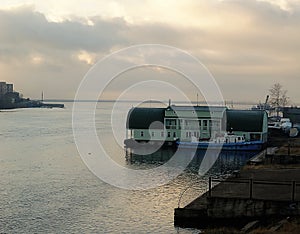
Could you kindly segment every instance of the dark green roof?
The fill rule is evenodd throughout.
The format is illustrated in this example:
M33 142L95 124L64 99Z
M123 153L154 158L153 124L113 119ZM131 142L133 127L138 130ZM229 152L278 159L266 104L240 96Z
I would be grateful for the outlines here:
M261 132L263 129L264 119L266 114L265 111L241 110L226 110L227 126L226 130L229 131L232 129L234 131L257 132ZM149 129L151 124L151 128L156 129L161 129L162 125L157 123L159 122L164 123L164 117L166 108L132 108L129 112L127 118L126 129Z
M227 129L225 130L229 131L232 129L234 131L257 132L261 132L263 128L264 119L265 113L266 115L265 111L242 110L228 110L226 111L227 123Z
M163 125L164 121L164 116L165 108L132 108L129 112L127 116L127 121L126 128L131 129L149 129L149 128L151 124L151 128L156 129L161 129L162 125L157 123L156 121L160 121Z

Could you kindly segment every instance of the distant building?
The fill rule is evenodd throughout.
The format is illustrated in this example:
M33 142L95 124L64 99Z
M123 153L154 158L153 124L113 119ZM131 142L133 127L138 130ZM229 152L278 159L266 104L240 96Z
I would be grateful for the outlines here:
M62 108L65 106L62 104L43 104L42 102L38 101L33 101L28 98L26 99L22 98L22 97L19 93L14 91L14 87L13 84L6 84L8 83L2 81L1 83L0 81L0 110L3 109L27 108L46 106L49 107L57 107Z
M284 107L282 111L283 113L283 117L285 118L289 118L292 123L295 124L299 124L300 122L300 108L296 107Z
M21 101L20 97L18 92L7 92L2 98L2 99L6 105L13 104Z
M13 91L13 84L6 84L7 88L7 92L10 93L14 92Z
M7 87L6 82L0 82L0 97L1 97L7 93Z
M8 84L5 82L0 82L0 97L2 97L7 93L12 93L13 91L13 84Z

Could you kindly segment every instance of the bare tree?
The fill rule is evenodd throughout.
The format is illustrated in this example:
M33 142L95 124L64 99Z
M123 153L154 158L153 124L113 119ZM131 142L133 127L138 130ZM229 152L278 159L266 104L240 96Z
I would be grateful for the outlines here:
M278 116L280 108L285 107L289 102L289 98L287 95L287 90L284 90L282 85L280 83L276 83L269 89L270 99L270 105L276 109Z

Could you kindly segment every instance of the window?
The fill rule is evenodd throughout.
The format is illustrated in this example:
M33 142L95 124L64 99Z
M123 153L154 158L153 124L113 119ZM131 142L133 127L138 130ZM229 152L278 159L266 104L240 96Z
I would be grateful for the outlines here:
M255 133L251 133L250 136L250 141L256 141L261 140L261 134Z
M207 120L203 120L203 130L207 130L208 122Z
M153 138L155 136L154 132L152 132L151 135Z
M176 137L176 132L174 132L173 135L173 137Z
M145 136L144 135L144 132L142 130L140 133L141 137Z
M189 136L188 132L186 132L186 138L190 137Z
M169 131L168 133L168 137L171 137L171 133Z
M177 123L176 119L166 119L165 124L166 122L166 129L176 129Z
M164 132L162 130L161 135L161 137L164 137Z

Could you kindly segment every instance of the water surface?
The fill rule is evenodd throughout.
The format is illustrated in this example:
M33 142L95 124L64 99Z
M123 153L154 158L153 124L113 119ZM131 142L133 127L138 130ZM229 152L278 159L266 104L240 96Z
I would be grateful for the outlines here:
M67 103L65 109L20 109L0 112L0 232L9 233L165 233L198 233L200 230L175 228L173 224L173 213L178 204L179 195L187 186L192 187L185 194L181 201L181 206L186 204L207 190L207 176L202 177L197 174L201 153L185 172L169 183L149 190L136 191L120 189L103 182L90 172L79 156L72 134L72 103ZM126 151L115 143L109 128L111 103L100 103L97 107L96 125L98 134L106 143L106 150L113 156L115 161L124 166L136 169L145 169L157 166L165 162L172 154L172 150L159 151L150 157L141 157L132 153L126 156ZM226 154L220 159L208 175L220 176L228 173L243 163L250 155ZM160 158L155 158L158 154Z

